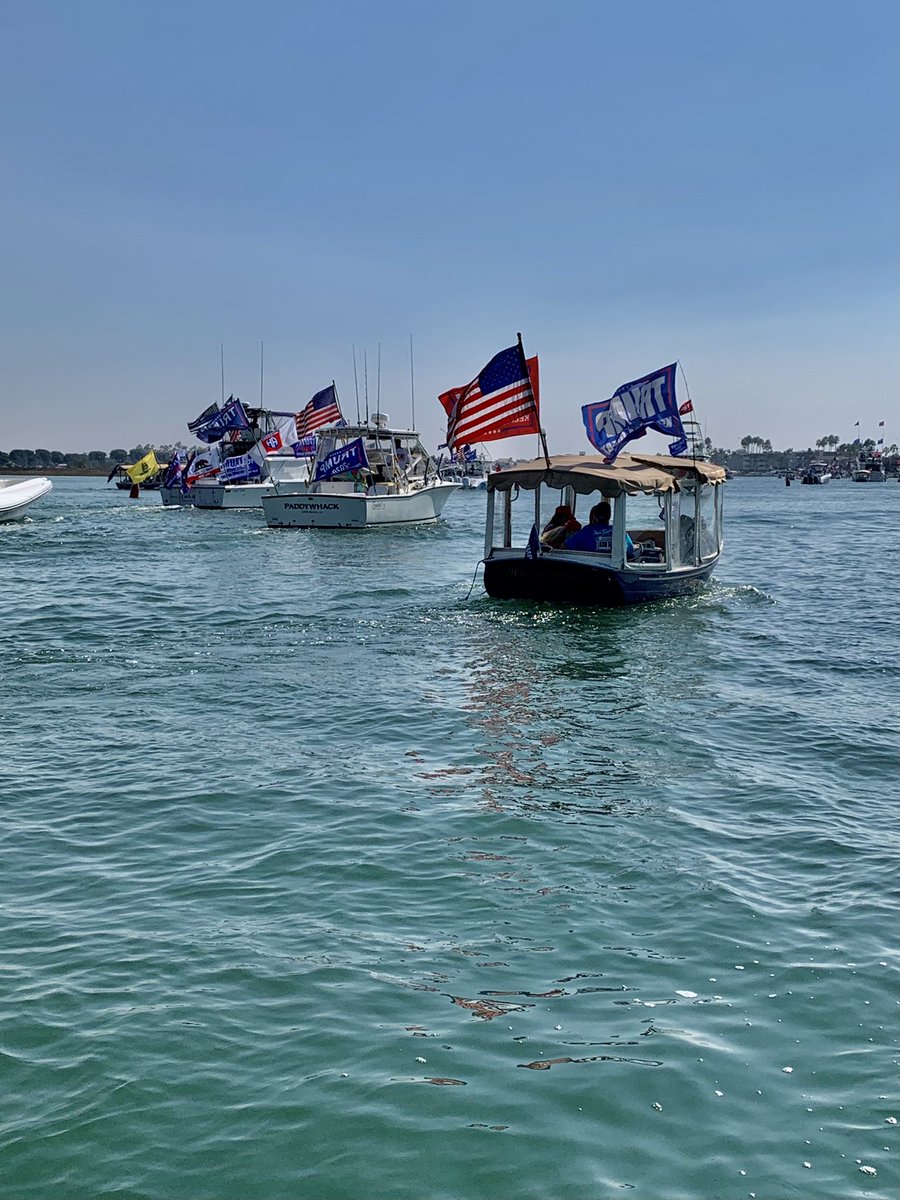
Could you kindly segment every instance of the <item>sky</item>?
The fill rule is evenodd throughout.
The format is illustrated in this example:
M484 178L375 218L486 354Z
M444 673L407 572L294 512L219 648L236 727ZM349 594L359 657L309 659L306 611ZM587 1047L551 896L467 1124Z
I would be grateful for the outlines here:
M587 450L580 407L665 364L679 361L678 400L691 397L704 432L720 447L755 434L780 447L807 447L826 434L874 436L882 419L888 441L898 441L898 11L894 0L516 0L378 0L2 0L0 15L0 448L100 449L189 439L185 424L212 402L226 395L292 412L334 378L346 416L355 417L354 347L361 407L380 408L399 426L415 422L431 449L444 439L438 392L466 383L521 330L527 354L540 357L542 423L552 452ZM533 438L491 444L495 456L533 454Z

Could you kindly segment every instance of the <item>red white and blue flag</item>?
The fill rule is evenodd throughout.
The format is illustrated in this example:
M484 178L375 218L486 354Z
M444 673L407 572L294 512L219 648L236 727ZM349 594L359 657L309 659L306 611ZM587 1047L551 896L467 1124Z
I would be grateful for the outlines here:
M625 445L633 439L644 436L650 429L675 438L669 445L669 453L674 456L684 454L688 448L680 414L685 412L685 405L679 410L675 392L675 378L676 364L672 364L619 387L611 398L582 407L582 415L588 440L605 458L606 462L611 464Z
M495 355L469 386L449 390L438 397L448 416L446 444L455 451L466 444L495 440L540 432L539 412L538 361L536 356L526 361L520 343Z
M318 429L328 425L336 425L344 420L339 405L335 386L333 384L316 393L301 412L296 415L296 440L303 440Z

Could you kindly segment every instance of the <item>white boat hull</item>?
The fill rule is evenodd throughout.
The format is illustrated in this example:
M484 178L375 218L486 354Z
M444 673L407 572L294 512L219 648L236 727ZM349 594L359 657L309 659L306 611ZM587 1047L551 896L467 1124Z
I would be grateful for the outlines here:
M49 479L41 478L0 477L0 521L20 519L25 516L29 507L52 490L53 484Z
M180 487L169 487L161 486L159 491L163 506L171 506L190 507L193 503L193 496L191 490L183 494Z
M434 521L439 517L448 499L459 488L455 483L437 482L407 493L395 494L361 494L299 491L265 496L262 502L267 524L272 528L364 528L376 526L408 524Z
M263 496L275 494L276 484L271 481L257 483L235 484L211 484L195 486L192 490L192 501L195 508L214 509L258 509L262 507Z

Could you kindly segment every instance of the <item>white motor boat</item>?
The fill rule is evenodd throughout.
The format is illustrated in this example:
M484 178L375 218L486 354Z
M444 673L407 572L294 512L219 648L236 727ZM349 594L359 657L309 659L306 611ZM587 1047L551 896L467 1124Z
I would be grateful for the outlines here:
M801 476L800 484L817 485L825 484L832 479L832 475L824 462L810 462Z
M0 520L10 520L22 518L33 503L52 491L53 485L49 479L42 477L29 478L15 477L0 477Z
M191 502L196 509L262 509L264 496L275 496L278 485L304 487L310 475L310 458L296 458L292 455L275 454L267 456L265 462L266 478L243 482L229 482L220 475L215 479L201 479L191 489Z
M277 483L274 495L263 496L262 504L268 526L274 528L364 528L375 526L436 521L450 496L460 488L458 483L441 480L436 461L427 453L416 431L389 429L387 415L378 413L367 424L347 425L320 433L310 481L301 487Z

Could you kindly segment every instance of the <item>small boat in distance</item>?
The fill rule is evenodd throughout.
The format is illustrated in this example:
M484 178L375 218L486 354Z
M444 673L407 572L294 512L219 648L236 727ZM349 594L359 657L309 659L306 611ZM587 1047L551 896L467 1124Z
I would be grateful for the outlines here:
M464 490L486 490L487 478L496 465L483 449L479 452L465 445L455 461L445 463L438 459L441 477L445 481L456 483Z
M53 490L53 484L49 479L42 477L6 477L0 477L0 521L16 520L24 517L31 505Z
M886 476L881 458L873 456L865 459L859 459L852 474L853 482L885 482Z
M610 465L603 456L565 455L519 463L488 476L483 585L491 598L532 600L606 606L616 606L688 595L706 582L720 556L723 544L723 502L724 468L708 462L679 457L621 453ZM537 533L555 505L564 505L586 525L589 507L605 499L612 509L610 537L592 550L547 547L540 543ZM531 492L534 497L516 522L513 506ZM495 531L496 497L503 499L499 541ZM585 497L587 507L576 515L576 501ZM559 493L545 504L544 491ZM515 545L513 529L517 528L522 540ZM532 527L526 543L524 528Z
M387 415L376 413L368 423L343 426L320 432L316 454L306 484L277 484L274 493L263 497L262 504L268 526L272 528L360 528L435 521L460 484L441 480L437 464L414 431L389 428Z
M800 480L801 484L813 485L818 484L824 484L830 481L832 477L825 462L811 462L805 469Z

